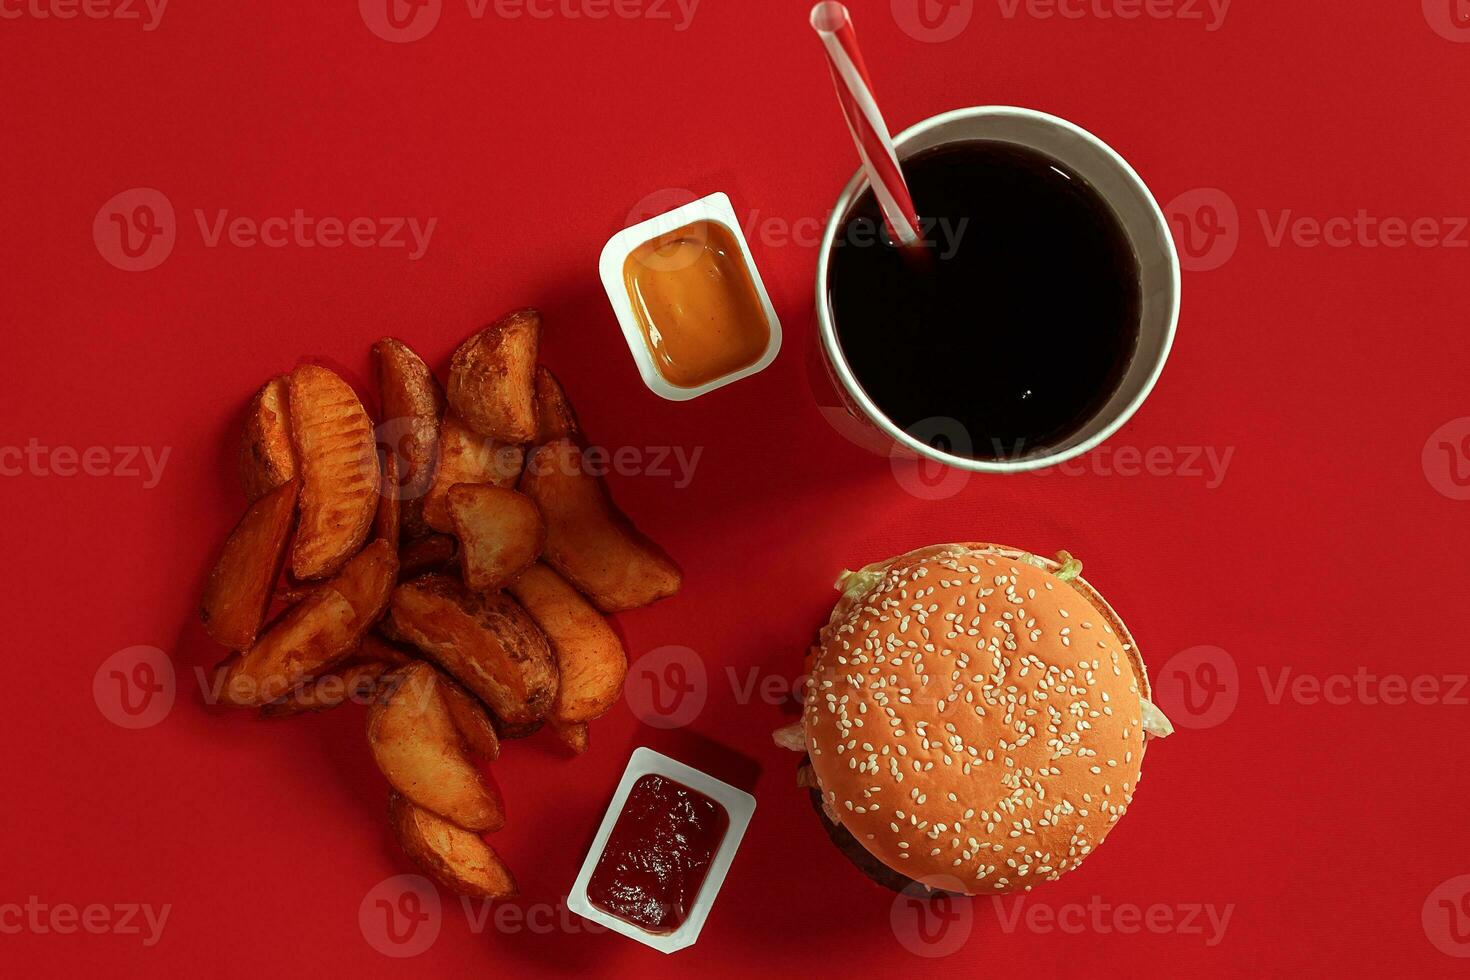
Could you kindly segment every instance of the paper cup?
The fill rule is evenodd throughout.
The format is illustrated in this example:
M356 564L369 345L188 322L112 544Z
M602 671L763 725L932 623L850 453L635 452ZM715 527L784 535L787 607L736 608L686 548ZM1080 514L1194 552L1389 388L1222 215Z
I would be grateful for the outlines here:
M824 365L849 414L878 433L880 443L892 453L930 459L971 472L1020 473L1056 465L1090 451L1115 433L1141 407L1163 370L1176 330L1180 301L1180 265L1164 213L1141 178L1119 154L1092 134L1060 118L1030 109L988 106L954 110L920 122L899 134L894 141L901 161L934 147L957 141L984 140L1015 143L1052 156L1089 182L1115 211L1138 260L1141 282L1141 320L1137 345L1131 363L1114 395L1093 417L1067 438L1013 459L980 460L934 448L924 438L928 433L906 431L886 416L868 396L852 372L839 342L827 293L831 254L853 207L869 184L861 171L850 180L829 218L819 255L816 282L817 321Z

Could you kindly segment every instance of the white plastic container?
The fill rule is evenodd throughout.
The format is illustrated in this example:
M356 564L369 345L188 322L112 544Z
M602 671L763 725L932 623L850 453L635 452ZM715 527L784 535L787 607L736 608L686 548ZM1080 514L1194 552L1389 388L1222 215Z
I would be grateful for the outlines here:
M640 747L634 751L568 897L567 906L580 916L664 953L672 953L690 946L696 942L754 812L756 800L751 795L651 749ZM672 934L654 934L596 908L587 898L587 886L636 780L648 774L662 775L705 795L724 807L730 822L685 921Z
M636 224L614 235L604 247L600 260L600 277L642 378L650 390L668 400L683 401L692 399L764 370L777 357L782 341L781 326L730 200L726 194L719 192ZM708 221L724 226L738 245L767 322L770 336L765 350L755 362L696 387L680 387L669 382L659 371L646 341L624 279L624 265L628 256L645 243L698 221Z

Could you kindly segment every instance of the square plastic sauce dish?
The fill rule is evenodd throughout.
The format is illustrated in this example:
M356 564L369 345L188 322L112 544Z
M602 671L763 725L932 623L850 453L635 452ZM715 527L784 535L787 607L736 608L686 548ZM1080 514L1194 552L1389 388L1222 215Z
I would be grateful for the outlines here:
M756 802L751 795L646 747L633 753L568 898L568 907L582 917L667 954L695 944L752 817Z
M665 399L680 401L692 399L763 370L774 360L781 346L781 327L728 196L716 193L618 232L604 247L600 261L600 277L646 386Z

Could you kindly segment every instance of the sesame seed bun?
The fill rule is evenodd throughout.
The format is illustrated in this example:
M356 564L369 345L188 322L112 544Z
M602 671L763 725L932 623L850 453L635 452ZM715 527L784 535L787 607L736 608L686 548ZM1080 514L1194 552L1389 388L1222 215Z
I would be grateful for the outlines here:
M801 727L817 790L827 815L882 864L904 876L940 890L1000 895L1059 877L1078 866L1126 811L1139 782L1147 717L1153 717L1146 672L1130 635L1106 601L1071 569L1011 548L982 544L955 544L922 549L844 576L837 585L845 591L814 650Z

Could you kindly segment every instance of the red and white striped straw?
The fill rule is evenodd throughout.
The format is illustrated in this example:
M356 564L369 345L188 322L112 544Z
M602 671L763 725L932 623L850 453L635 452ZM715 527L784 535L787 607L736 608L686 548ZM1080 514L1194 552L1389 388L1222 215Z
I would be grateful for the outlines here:
M823 42L841 106L869 179L893 237L903 245L913 244L921 239L915 208L900 169L892 140L872 93L872 85L856 41L849 11L842 3L827 0L814 5L810 17L811 25Z

